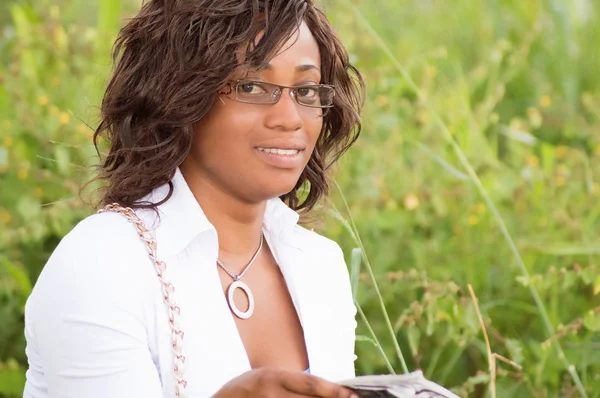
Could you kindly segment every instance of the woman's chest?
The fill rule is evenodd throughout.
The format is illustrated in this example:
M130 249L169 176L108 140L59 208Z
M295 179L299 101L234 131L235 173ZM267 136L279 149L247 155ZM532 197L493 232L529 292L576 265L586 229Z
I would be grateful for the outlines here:
M277 252L276 268L263 275L259 272L248 273L243 278L251 290L255 300L255 311L249 323L245 324L233 316L226 298L228 280L220 275L215 260L204 255L202 250L188 250L168 261L180 312L181 329L184 333L183 350L185 357L185 377L188 382L187 390L190 396L199 397L210 396L228 381L254 367L268 365L282 365L302 369L305 364L302 360L309 359L312 374L335 378L335 372L331 370L336 356L342 357L344 348L338 344L336 330L344 322L338 322L329 307L334 304L330 296L336 292L314 273L314 269L325 264L317 264L314 259L297 249L280 247ZM173 392L173 357L171 331L165 306L159 294L154 304L155 310L148 323L148 333L150 352L160 373L165 393ZM239 306L245 309L242 295Z
M238 281L221 268L218 269L222 289L240 338L243 342L248 360L252 368L265 367L274 367L291 370L303 371L309 367L304 335L298 312L291 297L287 282L269 248L265 247L262 253ZM242 283L243 289L237 286Z

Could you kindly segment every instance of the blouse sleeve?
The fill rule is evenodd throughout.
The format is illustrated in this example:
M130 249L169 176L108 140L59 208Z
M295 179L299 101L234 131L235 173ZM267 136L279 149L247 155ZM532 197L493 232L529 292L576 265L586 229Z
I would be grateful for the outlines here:
M70 397L105 398L137 397L158 398L163 396L160 378L149 349L144 315L148 305L146 300L151 266L144 248L132 227L116 220L119 214L95 216L79 224L59 245L44 268L27 303L25 314L28 366L24 398Z

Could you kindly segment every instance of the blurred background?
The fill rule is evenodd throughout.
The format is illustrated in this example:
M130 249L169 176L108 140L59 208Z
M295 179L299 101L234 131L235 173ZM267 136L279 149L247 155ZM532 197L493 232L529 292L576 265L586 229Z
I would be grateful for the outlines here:
M339 164L331 202L321 210L325 218L321 232L341 243L356 287L356 297L369 323L359 316L356 365L358 374L383 373L422 369L427 377L467 397L600 397L600 206L600 3L596 0L328 0L321 3L367 82L368 92L362 136ZM0 397L21 396L26 365L22 310L36 278L56 244L79 220L95 211L80 200L78 190L89 177L97 159L90 139L98 121L98 107L111 69L110 48L120 25L140 7L138 0L0 0ZM480 305L478 312L467 286L471 285ZM485 340L478 314L482 316L489 342Z

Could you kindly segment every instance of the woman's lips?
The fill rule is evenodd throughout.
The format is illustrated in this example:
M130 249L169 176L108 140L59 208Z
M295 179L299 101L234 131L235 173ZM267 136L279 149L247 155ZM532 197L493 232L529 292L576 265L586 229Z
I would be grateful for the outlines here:
M255 150L259 156L260 159L266 163L272 166L285 169L289 169L298 168L303 166L303 157L304 151L303 149L281 148L267 148L257 147Z

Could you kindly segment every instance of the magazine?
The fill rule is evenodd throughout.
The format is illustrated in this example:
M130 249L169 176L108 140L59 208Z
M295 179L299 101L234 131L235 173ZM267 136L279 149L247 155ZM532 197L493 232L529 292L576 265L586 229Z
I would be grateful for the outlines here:
M396 398L459 398L457 395L431 381L427 380L420 370L401 375L375 375L359 376L353 379L343 381L338 383L356 391L360 398L383 398L387 397Z

